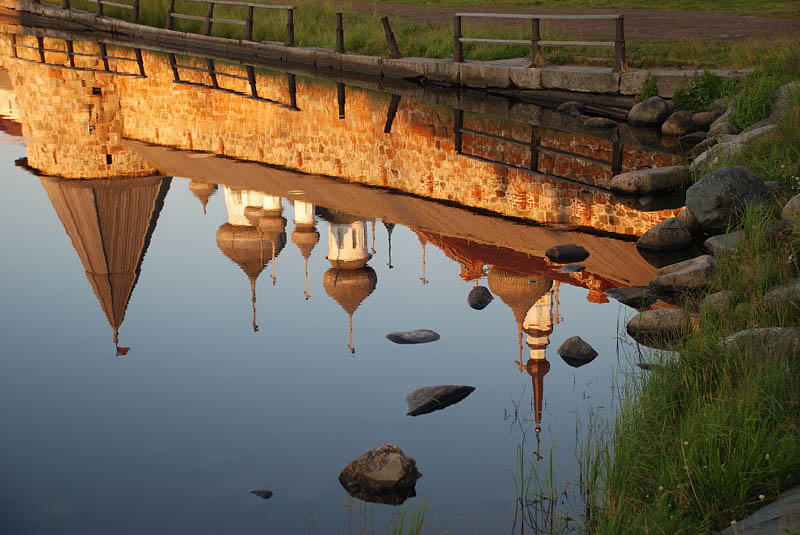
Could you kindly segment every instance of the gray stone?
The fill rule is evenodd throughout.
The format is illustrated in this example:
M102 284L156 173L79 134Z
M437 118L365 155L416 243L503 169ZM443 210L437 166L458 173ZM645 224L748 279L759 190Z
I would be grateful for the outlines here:
M707 131L700 130L681 136L678 141L681 146L687 148L694 147L706 140L707 136Z
M800 81L793 81L781 87L777 90L772 103L772 111L769 118L770 122L775 123L780 122L789 110L791 106L793 95L800 93Z
M569 115L573 117L579 117L583 111L585 107L582 103L574 101L568 101L559 105L556 109L557 112L567 113Z
M264 499L268 499L272 497L273 496L273 492L268 490L258 489L252 489L248 491L248 492L257 496Z
M704 290L714 282L715 264L713 257L709 255L705 255L660 268L655 278L649 282L649 286L659 293L676 293L689 291Z
M588 93L615 94L619 92L620 75L609 71L607 68L587 66L561 66L553 65L538 69L541 73L541 83L543 89L557 89Z
M598 354L596 350L579 336L573 336L564 341L559 347L557 351L564 361L569 365L576 368L589 363L596 358Z
M718 143L718 138L709 137L708 134L705 139L693 147L689 152L689 153L694 159L710 148Z
M769 124L762 126L749 130L738 135L737 141L741 143L747 143L771 133L777 130L777 125L773 124Z
M771 289L765 294L763 299L766 304L773 305L785 302L796 305L800 304L800 279L795 282L775 287Z
M407 498L416 496L415 488L416 480L423 475L417 469L415 459L406 456L401 449L394 445L386 444L369 451L349 463L339 475L339 481L351 496L370 502L394 505L402 504Z
M574 244L560 244L548 248L545 252L546 257L552 262L562 264L580 262L588 258L589 252L581 246Z
M628 115L628 122L634 126L650 127L659 126L665 121L670 114L671 109L668 103L663 99L656 96L648 99L633 106Z
M705 240L703 247L706 251L715 256L718 256L722 254L732 254L736 252L738 246L738 242L744 237L744 233L741 231L735 231L729 233L712 236Z
M682 309L665 308L642 311L635 316L626 324L626 329L629 335L639 342L651 347L666 347L689 331L689 315Z
M714 122L708 131L708 138L714 138L723 135L735 135L739 133L740 129L736 126L731 123L724 121L719 122Z
M565 273L572 273L583 272L586 268L583 264L567 264L560 269L560 272Z
M408 408L406 414L412 416L416 416L440 410L459 402L464 399L474 391L475 387L470 386L452 385L439 385L441 386L422 387L409 392L406 396L406 400Z
M765 181L764 184L767 188L769 195L776 199L782 196L785 190L785 187L783 183L778 181Z
M584 125L588 127L597 128L601 128L606 129L615 128L619 126L617 122L611 119L603 117L592 117L584 121Z
M733 296L733 292L728 290L717 292L707 295L701 302L700 309L707 308L716 312L719 312L728 306Z
M699 234L702 230L697 220L688 208L684 207L684 209L679 213L678 217L684 225L691 233L695 234Z
M721 346L726 349L733 349L743 352L751 351L753 356L764 358L777 354L795 357L800 357L800 330L780 327L767 327L739 331L721 340Z
M420 329L412 331L404 331L393 332L386 335L386 338L397 344L416 344L432 342L440 339L440 335L434 331L426 329Z
M691 246L692 242L692 235L678 217L670 217L657 224L644 233L636 242L636 247L641 249L660 250L678 250L685 249Z
M701 170L704 168L708 168L713 166L725 158L733 156L743 149L744 144L738 141L731 141L723 142L718 139L718 143L712 146L704 152L696 157L693 162L693 168Z
M647 308L657 301L657 296L653 289L648 286L633 286L635 287L617 288L610 289L605 292L608 296L619 301L624 304L633 308L640 309Z
M680 189L691 182L691 172L688 166L681 165L651 169L646 169L631 171L617 175L611 179L611 191L627 195L645 195L662 192L673 189Z
M696 126L692 121L692 113L685 111L677 111L670 115L662 125L661 128L662 134L668 136L683 136L691 133L697 130Z
M709 112L699 112L692 115L692 121L699 129L707 130L715 120L719 118L723 113L715 111L711 111Z
M786 219L798 219L798 216L800 216L800 194L797 194L790 199L784 206L781 213L782 217Z
M718 234L724 232L730 224L738 225L738 218L742 209L749 203L761 202L767 194L767 189L762 179L747 169L735 165L735 167L722 167L706 175L690 187L686 193L686 205L697 219L703 230L711 234Z
M796 487L780 495L775 501L766 505L751 515L722 531L717 535L763 535L790 534L800 532L800 487ZM772 500L771 495L765 503Z
M493 296L487 288L483 286L475 286L469 293L467 299L468 305L475 310L482 310L493 300Z

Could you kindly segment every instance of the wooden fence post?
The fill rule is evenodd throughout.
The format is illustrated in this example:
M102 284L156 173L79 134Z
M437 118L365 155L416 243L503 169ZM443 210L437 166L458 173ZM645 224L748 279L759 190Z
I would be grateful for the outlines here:
M245 40L252 41L254 14L254 6L249 4L248 9L248 13L245 28Z
M460 63L464 61L463 50L463 46L461 42L462 35L461 18L460 16L455 16L454 21L454 61Z
M390 57L396 59L400 59L403 57L400 51L394 35L391 29L389 21L387 16L381 17L381 20L384 28L386 40L390 50Z
M343 23L343 13L336 13L336 19L335 42L335 51L339 53L344 53Z
M540 19L536 18L531 19L531 63L530 67L533 68L539 64L541 57L541 52L539 42L541 40L540 27Z
M620 15L615 22L616 29L615 34L615 66L614 68L615 72L622 72L626 67L626 52L624 32L624 16Z
M286 41L285 45L291 47L295 45L294 33L293 14L293 7L289 7L291 8L287 8L287 13L286 36Z
M213 1L209 1L207 12L206 20L205 33L207 36L211 35L213 14L215 5Z
M140 10L140 0L134 0L133 7L132 18L132 22L136 24L140 23L139 22Z
M70 0L63 0L62 3L62 8L66 9L70 9Z
M167 18L166 23L166 29L171 30L173 29L173 16L175 5L175 0L170 0L169 3Z
M97 0L97 4L96 15L99 16L103 16L103 1L101 0Z

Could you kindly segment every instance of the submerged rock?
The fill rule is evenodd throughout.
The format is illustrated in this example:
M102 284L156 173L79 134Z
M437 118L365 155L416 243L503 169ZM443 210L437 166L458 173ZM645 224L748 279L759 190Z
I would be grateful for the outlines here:
M682 309L673 309L656 309L643 311L636 315L627 323L626 328L629 335L641 343L650 347L664 348L679 338L689 330L689 315Z
M546 257L552 262L562 264L566 264L580 262L588 258L589 254L585 248L575 244L560 244L548 248L545 252Z
M605 291L606 295L619 301L624 304L633 308L640 309L646 308L657 301L657 296L653 289L648 286L634 286L636 287L619 288L615 288Z
M713 283L716 265L712 256L704 255L699 257L690 259L660 268L656 276L648 285L658 293L674 293L693 290L699 290L707 288Z
M440 339L440 335L434 331L426 329L420 329L412 331L403 331L393 332L386 335L386 338L397 344L416 344L432 342Z
M408 408L406 414L412 416L420 415L443 409L449 406L457 403L464 399L474 391L475 387L470 386L452 385L441 385L437 386L422 387L409 392L406 396L406 400Z
M732 167L722 167L706 175L686 190L686 205L698 221L703 230L711 234L718 234L723 233L727 230L729 223L738 224L737 218L746 204L760 202L767 196L768 191L762 179L744 167L736 166Z
M636 242L636 247L642 249L669 251L686 249L692 245L692 237L690 232L679 218L675 217L670 217L657 224L644 233Z
M584 271L587 268L581 264L568 264L561 267L560 272L565 273L575 273Z
M662 98L655 96L633 106L628 115L628 121L632 126L647 127L660 126L667 118L670 114L670 105Z
M468 306L476 310L483 310L494 298L490 291L485 286L475 286L469 293L467 297Z
M268 499L272 497L273 496L273 492L268 490L256 489L252 489L248 491L248 492L257 496L264 499Z
M672 166L631 171L614 176L611 182L611 191L627 195L644 195L676 189L681 189L691 182L691 171L687 165Z
M684 136L696 131L697 127L692 120L692 113L685 111L678 111L670 115L662 125L661 129L663 135L670 136Z
M579 336L573 336L564 341L559 347L557 351L564 361L569 365L576 368L589 363L596 358L598 354L596 350Z
M339 475L339 481L351 496L366 501L394 505L402 504L407 498L416 496L415 488L416 480L423 475L416 468L416 460L406 456L401 449L394 445L386 444L369 451L349 463Z

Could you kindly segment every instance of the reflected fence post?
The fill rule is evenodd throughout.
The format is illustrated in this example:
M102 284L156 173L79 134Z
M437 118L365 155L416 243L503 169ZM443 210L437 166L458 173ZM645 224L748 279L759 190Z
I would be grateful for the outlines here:
M105 43L99 43L100 53L101 58L103 63L104 71L110 72L109 64L109 60L107 51L107 47Z
M75 68L75 59L73 41L69 39L66 43L68 59L69 64L70 68Z
M538 171L539 155L539 148L540 138L538 134L534 125L531 125L530 134L530 169L534 171Z
M134 50L139 71L139 76L142 77L146 77L144 67L142 54L141 49L136 49Z
M454 125L455 149L458 154L462 154L462 140L463 118L463 110L458 109L454 111Z
M398 109L401 98L401 96L393 94L389 107L387 111L387 117L384 129L384 133L390 134L393 123L395 117Z
M256 84L256 80L254 66L248 65L246 69L248 81L250 88L251 94L251 98L255 99L259 98Z
M622 165L623 155L622 144L617 140L613 142L612 148L613 147L611 167L613 176L619 175L622 171Z
M297 106L296 83L296 75L292 73L287 73L287 79L290 101L290 108L296 111L300 109Z
M176 56L173 52L168 54L169 62L170 66L172 70L175 83L180 83L180 77L179 72L177 66Z
M40 58L40 62L42 63L46 63L45 59L44 38L41 36L37 36L37 46Z
M210 59L206 59L206 63L208 71L212 84L215 89L219 89L219 86L216 74L214 60L209 58Z
M345 119L345 85L342 83L336 83L337 91L338 113L339 119Z

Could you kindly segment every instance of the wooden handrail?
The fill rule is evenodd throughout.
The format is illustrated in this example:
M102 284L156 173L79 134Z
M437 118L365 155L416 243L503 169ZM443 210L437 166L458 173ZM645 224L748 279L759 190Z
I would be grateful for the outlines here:
M463 43L524 45L531 44L531 68L544 62L541 53L541 47L613 47L615 51L614 58L614 72L621 72L625 69L626 59L626 54L624 32L624 15L547 15L525 14L477 13L457 13L454 18L454 61L460 63L464 62ZM540 20L615 20L615 30L614 41L565 41L541 40ZM527 20L531 20L531 40L488 39L464 38L462 32L462 21L463 17L474 18L493 18Z
M287 16L285 46L294 46L294 29L293 18L294 6L261 4L249 2L240 2L229 0L184 0L187 2L208 4L207 16L188 15L175 13L175 0L170 0L166 23L166 29L173 29L175 19L205 21L206 24L204 30L205 35L211 35L213 23L231 24L244 26L244 40L253 41L254 8L274 10L282 10L286 11ZM214 17L214 9L215 5L223 5L249 8L245 20L237 20ZM89 0L105 2L108 0ZM139 0L135 0L138 5Z
M95 13L99 16L104 16L104 6L108 6L130 10L132 11L131 22L139 24L140 0L133 0L132 4L123 3L107 0L86 0L89 2L96 3L97 5ZM62 8L67 9L71 9L70 0L62 0Z

